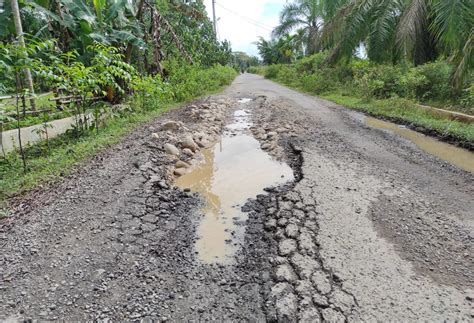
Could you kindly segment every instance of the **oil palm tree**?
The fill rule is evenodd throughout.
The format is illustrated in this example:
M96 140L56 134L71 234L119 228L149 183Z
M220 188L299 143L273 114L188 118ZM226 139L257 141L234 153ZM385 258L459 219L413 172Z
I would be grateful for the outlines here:
M281 37L297 29L299 29L303 31L305 38L307 42L306 46L309 54L316 53L320 48L321 43L320 39L322 28L323 19L321 2L317 0L296 0L295 2L286 4L280 14L280 23L273 31L273 36L277 37Z
M453 84L459 88L466 74L473 64L472 49L473 44L474 4L473 0L351 0L338 10L333 18L325 26L323 37L325 44L333 48L328 62L333 62L345 58L350 57L361 42L366 44L368 56L371 60L378 61L396 60L402 57L410 58L415 64L421 64L436 58L441 54L449 56L456 67L453 76Z
M322 49L321 37L325 22L331 19L342 6L348 2L348 0L297 0L293 2L286 4L280 14L280 22L273 32L273 36L277 37L281 37L298 29L297 35L301 39L305 39L306 43L305 45L307 54L313 54Z

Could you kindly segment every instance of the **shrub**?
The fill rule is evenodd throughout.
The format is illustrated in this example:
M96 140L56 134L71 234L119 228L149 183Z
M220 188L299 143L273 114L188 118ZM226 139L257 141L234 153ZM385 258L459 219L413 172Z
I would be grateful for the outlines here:
M229 84L235 78L236 74L235 70L227 66L215 65L214 67L205 69L197 65L189 65L175 60L171 60L164 63L165 68L170 71L167 81L169 84L175 100L182 101L201 95L206 91L211 91L216 90L222 86Z
M421 100L435 100L444 101L454 97L454 95L450 81L452 73L452 67L443 61L436 61L436 62L424 64L410 69L406 75L404 81L400 84L404 88L405 96Z
M359 68L353 68L354 78L355 84L358 86L365 98L375 97L376 98L388 98L394 96L399 95L400 91L399 86L402 73L400 67L388 65L374 65L369 67L363 66Z
M322 52L303 58L295 63L296 70L300 73L314 73L318 70L324 67L328 54L327 52Z
M279 65L279 68L277 78L282 82L286 84L292 84L296 85L298 82L299 76L296 70L293 65Z
M265 75L264 73L265 78L272 79L273 79L277 78L279 73L280 67L282 65L269 65L265 70Z
M265 67L261 66L252 66L248 68L248 73L256 74L260 75L264 75L265 73Z
M335 82L328 80L327 76L329 69L326 69L326 71L322 71L319 73L303 75L301 78L301 87L306 91L311 92L317 94L321 94L329 91L335 88Z
M462 96L460 100L460 104L463 111L469 114L474 114L474 84L471 83L470 87L464 90Z

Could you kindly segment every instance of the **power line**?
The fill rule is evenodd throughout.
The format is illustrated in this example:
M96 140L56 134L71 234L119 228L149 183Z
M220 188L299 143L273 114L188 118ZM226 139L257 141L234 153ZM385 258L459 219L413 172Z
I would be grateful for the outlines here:
M228 8L217 2L214 2L217 4L222 8L231 13L237 16L242 19L246 20L248 22L257 26L261 28L268 29L266 30L272 31L273 29L274 28L270 26L260 22L253 19L240 14L239 13Z
M240 14L236 12L221 5L220 3L216 2L215 3L223 9L233 14L251 24L255 25L255 26L268 31L271 32L273 31L273 28L269 26L259 22L247 17Z

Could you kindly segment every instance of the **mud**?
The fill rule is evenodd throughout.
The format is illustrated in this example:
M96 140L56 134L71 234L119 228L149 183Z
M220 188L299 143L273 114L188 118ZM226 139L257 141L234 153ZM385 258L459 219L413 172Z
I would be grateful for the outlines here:
M247 200L264 193L263 189L269 187L276 186L293 180L293 172L291 168L280 162L274 160L260 148L259 142L246 130L251 126L250 113L238 108L233 114L232 123L225 126L223 135L213 147L204 150L197 163L190 172L177 179L176 185L184 190L189 189L200 194L204 199L205 206L201 211L203 215L197 230L199 238L196 243L196 248L200 260L207 263L228 263L233 261L235 252L239 249L245 232L239 229L237 224L247 221L247 214L240 210ZM239 100L239 104L251 102Z
M430 154L435 156L469 172L474 173L474 152L464 149L456 147L447 143L441 142L435 139L412 130L408 129L404 126L397 125L392 123L372 118L367 118L365 122L368 125L375 128L389 130L411 141L423 150Z
M394 133L366 127L363 116L323 100L301 94L249 74L240 76L224 93L175 110L137 130L121 143L104 152L54 189L38 192L16 204L13 217L2 221L0 267L0 319L79 320L108 319L112 320L231 321L418 321L471 321L473 317L473 213L473 175L421 150L411 142ZM193 167L177 167L190 164L199 165L199 156L214 152L225 125L234 118L234 110L244 108L240 125L228 128L230 138L243 130L257 139L261 150L292 167L294 180L248 194L257 196L233 209L245 215L246 221L231 222L235 229L242 232L229 262L209 263L201 261L197 244L206 195L174 187L175 178L191 176ZM238 190L240 183L233 183L226 191ZM252 98L246 102L238 102L243 98Z

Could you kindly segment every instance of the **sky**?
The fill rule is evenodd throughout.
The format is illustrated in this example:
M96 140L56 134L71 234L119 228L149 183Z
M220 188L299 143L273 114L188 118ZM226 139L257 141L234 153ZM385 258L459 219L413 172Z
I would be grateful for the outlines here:
M256 47L253 43L261 36L268 39L273 28L278 24L280 12L287 0L216 0L216 12L218 31L218 36L220 40L228 39L231 42L233 51L240 51L257 56L258 52ZM204 0L209 17L212 19L212 0Z

